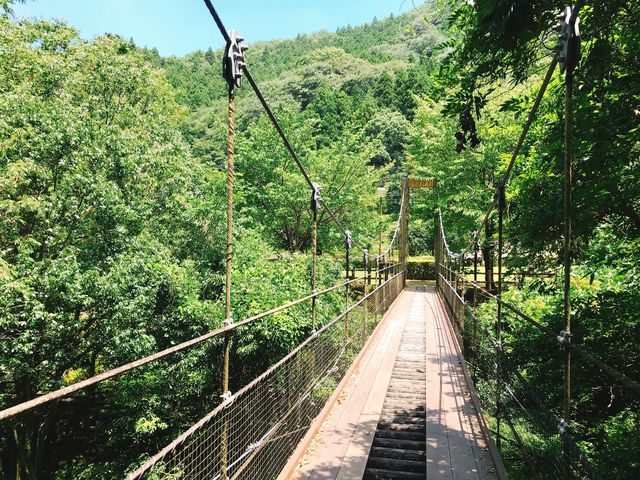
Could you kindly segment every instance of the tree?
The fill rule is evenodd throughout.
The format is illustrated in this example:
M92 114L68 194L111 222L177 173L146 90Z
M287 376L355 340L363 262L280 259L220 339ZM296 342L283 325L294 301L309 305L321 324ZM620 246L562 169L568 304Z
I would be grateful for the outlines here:
M639 62L634 53L639 46L637 37L630 34L640 17L640 8L635 4L612 0L590 5L581 12L583 36L583 57L576 74L575 125L574 151L576 155L575 170L575 234L579 243L586 245L591 234L601 222L625 225L618 232L623 237L636 236L640 230L640 205L636 200L640 191L636 175L630 174L638 167L635 147L639 139L634 111L638 93L637 82L627 82L637 73ZM535 68L539 68L539 55L547 52L543 46L550 40L558 4L550 1L521 3L485 0L460 6L456 14L461 35L449 63L453 78L462 85L458 96L449 98L451 113L469 116L483 107L486 92L493 82L507 77L516 83L523 83ZM516 211L517 235L525 241L539 238L536 232L550 232L544 241L549 247L558 242L561 230L553 227L561 215L561 206L555 199L562 186L560 178L561 164L555 160L562 154L562 131L561 90L557 86L553 91L554 101L549 103L546 112L554 120L549 127L539 133L534 156L527 163L518 189L523 196L522 215ZM539 243L530 243L522 248L544 252ZM548 180L544 188L531 180L535 175ZM542 195L545 201L530 201Z
M238 169L242 176L242 189L245 200L245 207L255 222L280 246L290 251L309 249L311 239L310 189L267 120L263 119L248 129L247 138L238 143ZM348 128L332 145L313 150L315 140L311 133L312 123L308 122L294 127L293 116L284 110L280 115L280 120L285 126L291 140L302 155L302 160L313 179L323 187L323 197L332 208L342 223L352 229L355 239L364 234L372 223L373 198L375 187L385 170L377 170L367 165L373 157L377 146L375 142L367 142L361 133L355 133ZM319 216L320 242L323 248L341 244L343 238L331 225L331 219L322 211Z
M214 306L205 296L216 291L208 272L221 261L218 227L222 226L215 186L222 186L220 174L203 166L194 166L177 128L184 113L162 73L148 66L131 44L113 36L100 37L88 44L80 40L74 30L61 23L37 22L13 23L2 17L2 59L0 67L0 207L0 330L5 341L0 344L0 368L4 383L12 386L0 398L2 407L32 399L40 392L59 388L72 379L78 379L206 331L212 326ZM97 397L83 410L68 411L65 406L50 411L43 421L36 412L11 425L2 425L2 468L18 472L22 479L50 477L67 451L48 447L56 441L54 425L71 414L81 418L97 406Z
M394 169L401 167L404 159L404 147L408 137L409 123L401 113L391 110L385 109L381 109L370 119L365 128L366 134L370 137L378 140L383 147L372 161L372 164L378 167L383 167L391 163Z
M382 106L391 107L396 104L396 97L394 89L394 79L389 73L383 72L377 79L373 89L374 94Z

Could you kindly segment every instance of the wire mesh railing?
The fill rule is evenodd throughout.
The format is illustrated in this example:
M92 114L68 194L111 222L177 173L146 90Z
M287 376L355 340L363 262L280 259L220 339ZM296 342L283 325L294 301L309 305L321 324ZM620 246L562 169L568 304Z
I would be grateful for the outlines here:
M353 359L361 349L382 316L404 287L404 272L399 272L352 305L252 382L227 399L219 406L134 472L127 478L208 479L230 478L235 479L275 478L286 463L288 458L332 393L335 386L348 369ZM219 439L228 437L226 449Z
M9 439L13 437L21 446L41 450L34 458L40 459L41 464L31 463L28 457L21 458L21 467L31 466L34 477L52 478L59 476L72 479L80 472L90 471L94 478L123 478L129 465L137 465L222 402L223 393L220 383L225 334L232 335L237 345L246 339L278 333L278 319L296 319L305 335L312 335L310 320L311 300L315 297L319 328L332 322L332 328L318 337L324 339L342 326L352 338L339 358L347 359L385 310L404 279L404 265L395 263L386 265L379 270L365 270L353 278L231 325L219 328L201 336L79 382L0 411L0 443L4 456L17 458L21 451L12 450ZM230 362L231 388L239 391L247 382L284 358L288 352L272 348L247 354L239 348L232 348ZM346 286L350 288L347 301L356 304L343 314ZM323 392L332 381L327 379L316 389ZM302 382L307 382L308 368L301 370ZM361 324L366 304L367 324ZM355 301L366 291L365 301ZM338 369L330 375L333 379L342 370ZM316 400L320 398L316 392L311 396ZM342 317L342 322L335 321L336 316ZM379 277L382 284L376 286Z
M501 455L511 478L528 478L555 479L566 478L565 463L566 445L572 448L571 462L572 478L597 478L588 462L581 453L569 430L559 435L558 428L561 416L560 407L553 409L549 398L541 399L522 373L515 367L509 341L497 342L496 336L474 310L473 304L479 307L485 317L497 317L496 304L487 302L493 299L477 289L478 298L474 298L474 289L466 290L468 286L456 271L448 274L459 281L458 285L447 278L447 273L438 273L438 290L444 300L448 313L484 411L488 417L493 439L499 447ZM520 356L528 354L530 363L543 363L539 352L517 352ZM562 353L555 344L547 354L560 363ZM512 311L503 315L503 325L510 325L510 315L517 316ZM562 387L561 376L549 380ZM561 406L561 392L558 388L556 404Z
M483 288L467 276L461 257L449 251L441 221L435 247L437 270L437 289L445 305L479 397L492 429L492 433L511 478L592 478L631 478L621 472L634 468L634 459L626 458L626 466L617 464L615 473L592 461L594 451L606 452L610 445L601 438L587 437L581 409L589 416L597 407L588 401L589 395L582 394L577 398L574 413L575 419L570 426L563 417L563 376L564 338L550 325L544 324L523 312L519 307L505 301L501 295ZM573 380L580 379L581 392L594 392L607 388L609 397L632 409L637 408L640 384L617 369L612 367L574 342L569 347L574 358ZM601 459L616 452L597 456ZM600 412L605 418L608 412Z

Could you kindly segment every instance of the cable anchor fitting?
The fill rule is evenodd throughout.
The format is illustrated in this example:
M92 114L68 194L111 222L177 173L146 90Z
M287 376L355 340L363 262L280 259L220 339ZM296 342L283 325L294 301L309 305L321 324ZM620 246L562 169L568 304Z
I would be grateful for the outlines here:
M558 342L562 345L567 345L571 343L571 338L574 336L568 331L562 330L557 338Z
M369 254L368 249L363 249L363 260L365 267L368 265L369 261Z
M314 214L318 213L320 209L322 186L316 183L312 183L311 187L312 191L311 204L311 209Z
M345 248L347 251L351 250L352 246L352 234L349 230L345 231Z
M229 391L227 391L220 395L220 396L223 402L230 400L233 396L231 392Z
M558 43L556 48L561 74L567 71L572 72L578 65L581 51L580 24L580 20L577 14L573 26L571 23L571 18L575 12L575 8L571 6L567 6L564 11L556 17L558 21L555 27L557 35Z
M571 429L567 421L563 419L561 419L557 427L559 433L561 437L563 437L571 433Z
M242 87L242 79L244 74L243 70L246 65L244 53L248 48L243 42L245 39L233 30L229 32L229 40L226 44L223 59L223 76L228 84L231 91L236 87Z

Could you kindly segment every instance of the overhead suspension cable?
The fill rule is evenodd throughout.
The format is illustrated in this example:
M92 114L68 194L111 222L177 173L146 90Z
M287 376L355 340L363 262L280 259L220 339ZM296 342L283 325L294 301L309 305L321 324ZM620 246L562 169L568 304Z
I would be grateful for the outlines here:
M289 140L281 125L260 89L251 74L247 65L243 63L242 70L244 75L249 83L287 150L291 156L310 189L313 189L314 183L299 157L295 149ZM230 42L230 36L214 6L210 0L204 0L205 3L219 30L226 42ZM321 204L332 220L344 235L348 232L339 220L336 215L327 204L323 198ZM354 240L353 245L364 253L366 249Z
M496 187L494 197L478 229L474 232L477 236L478 241L482 234L482 230L488 221L497 204L500 187L506 187L511 174L528 134L532 126L544 96L552 78L559 61L557 55L554 55L546 73L533 105L528 115L527 120L523 128L504 175ZM578 0L572 13L569 23L575 25L579 12L585 4L584 0Z
M474 232L475 236L472 242L479 240L482 234L482 231L489 219L496 206L496 201L501 188L505 187L511 174L512 170L524 144L524 142L533 123L542 100L550 82L558 62L557 57L554 56L545 76L537 96L530 111L526 122L521 133L504 175L495 190L494 197L478 229Z

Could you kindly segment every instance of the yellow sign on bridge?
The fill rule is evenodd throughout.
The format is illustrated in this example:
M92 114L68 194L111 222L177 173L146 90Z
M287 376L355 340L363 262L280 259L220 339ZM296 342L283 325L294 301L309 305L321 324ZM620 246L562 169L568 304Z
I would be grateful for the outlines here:
M408 177L408 188L413 189L430 189L436 186L436 179L425 179L412 177Z

